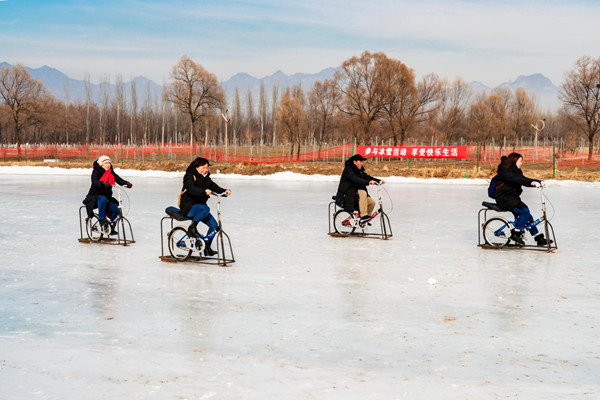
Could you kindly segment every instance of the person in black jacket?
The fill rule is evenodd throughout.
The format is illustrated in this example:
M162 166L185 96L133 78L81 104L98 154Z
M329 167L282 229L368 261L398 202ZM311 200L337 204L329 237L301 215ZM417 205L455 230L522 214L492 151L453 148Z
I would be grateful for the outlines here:
M190 218L192 218L192 222L188 228L188 234L191 236L199 236L197 229L197 223L202 222L208 226L208 230L206 236L210 238L207 242L204 252L205 256L212 256L218 253L211 249L212 238L218 227L218 223L210 212L210 209L206 203L212 193L223 194L227 196L231 195L231 190L224 189L211 180L209 170L209 162L206 158L198 157L187 168L183 180L183 186L179 198L179 204L180 212Z
M83 202L86 207L88 218L93 217L95 208L98 208L98 219L104 229L108 223L106 219L106 212L110 212L111 235L117 234L115 227L116 220L120 213L118 201L112 196L112 187L116 184L130 188L132 187L132 183L123 179L115 173L109 157L105 155L101 155L93 164L93 170L91 176L91 186L89 191Z
M341 176L336 196L343 198L343 208L351 213L358 208L361 216L361 223L366 223L371 217L372 212L375 206L375 202L368 194L367 185L384 184L384 180L373 177L367 174L364 167L365 158L361 154L356 154L351 157L345 162L345 166Z
M504 158L498 168L498 175L495 194L496 203L502 210L512 212L515 217L515 229L512 230L510 239L519 245L524 245L523 235L528 223L533 222L533 218L527 205L521 200L522 186L533 187L541 187L542 181L525 177L521 169L523 158L520 154L513 152ZM538 233L537 227L533 227L528 230L539 246L543 246L547 245L547 241L543 233Z

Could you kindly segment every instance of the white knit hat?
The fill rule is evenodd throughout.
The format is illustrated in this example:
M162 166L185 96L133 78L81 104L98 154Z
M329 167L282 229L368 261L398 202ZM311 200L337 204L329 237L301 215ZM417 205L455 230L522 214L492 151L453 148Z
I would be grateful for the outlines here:
M98 163L101 167L104 163L108 162L112 162L111 161L110 157L106 156L107 155L103 155L98 158Z

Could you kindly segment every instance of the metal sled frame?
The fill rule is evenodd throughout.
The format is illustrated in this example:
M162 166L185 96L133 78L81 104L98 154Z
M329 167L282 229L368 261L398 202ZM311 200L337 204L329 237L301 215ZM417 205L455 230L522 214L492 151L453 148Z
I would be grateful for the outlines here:
M391 239L393 235L392 230L388 216L379 208L380 233L366 232L365 229L357 228L351 233L347 235L338 234L335 229L333 220L333 216L340 208L336 205L335 201L330 201L328 208L328 220L329 230L328 234L333 237L350 237L373 238L387 240Z
M518 245L510 243L503 246L496 246L486 243L483 234L483 226L488 219L487 216L488 211L499 213L506 212L508 211L499 211L486 207L482 207L478 213L478 246L484 249L499 250L509 249L512 250L527 250L548 252L552 252L558 249L554 230L550 222L547 222L545 210L543 211L544 223L544 230L545 236L548 242L547 246L527 245ZM500 218L508 222L506 218L500 216Z
M79 207L80 237L78 240L81 243L92 243L127 246L135 242L130 222L125 217L121 216L118 223L119 229L116 239L109 237L103 237L99 240L96 241L87 236L87 231L85 228L85 221L87 217L87 211L85 206ZM130 239L127 238L127 231L129 229ZM83 235L85 230L86 236Z
M216 244L217 255L212 257L206 257L199 254L192 254L187 260L179 260L170 255L169 253L165 254L165 242L167 239L169 233L174 227L174 223L175 219L169 215L167 215L162 218L160 223L161 233L161 256L159 257L161 261L173 263L186 262L199 263L213 265L219 265L223 267L226 267L235 262L234 256L230 239L228 235L221 229L221 225L219 223L219 229L212 242ZM168 230L165 232L164 226L166 221L168 221ZM225 252L226 244L229 250L229 258Z

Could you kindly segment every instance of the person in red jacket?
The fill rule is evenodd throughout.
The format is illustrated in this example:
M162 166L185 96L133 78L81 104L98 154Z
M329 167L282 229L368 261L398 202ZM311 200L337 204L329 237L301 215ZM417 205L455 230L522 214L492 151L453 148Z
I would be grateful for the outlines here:
M108 223L106 219L107 211L111 214L110 218L111 226L111 235L118 234L114 228L116 219L120 213L118 201L112 196L112 187L117 184L131 188L132 183L121 178L113 169L110 158L105 155L101 155L93 164L93 169L91 177L91 187L83 203L86 207L88 218L93 217L95 208L98 208L98 219L104 229Z

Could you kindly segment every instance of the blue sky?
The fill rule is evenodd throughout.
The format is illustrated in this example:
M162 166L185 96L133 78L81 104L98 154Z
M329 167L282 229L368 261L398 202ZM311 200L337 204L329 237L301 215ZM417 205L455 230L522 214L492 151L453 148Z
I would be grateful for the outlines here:
M573 69L575 61L583 55L600 56L600 0L535 1L457 0L292 0L240 1L218 0L131 1L127 0L0 0L0 62L19 63L35 68L47 65L58 69L75 79L83 79L87 74L94 83L107 74L112 79L120 73L125 81L142 74L160 84L169 79L169 71L184 53L224 81L240 71L260 78L281 70L287 74L317 72L328 67L337 67L345 60L364 51L381 51L413 68L418 76L433 73L451 80L459 76L468 81L481 81L490 87L523 75L540 72L557 84L561 83L565 72Z

